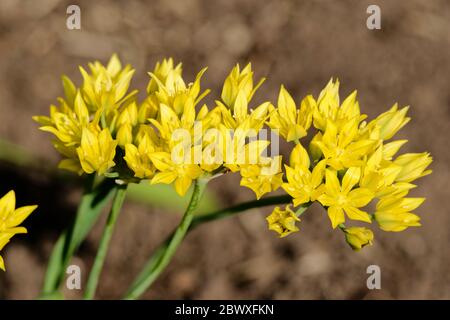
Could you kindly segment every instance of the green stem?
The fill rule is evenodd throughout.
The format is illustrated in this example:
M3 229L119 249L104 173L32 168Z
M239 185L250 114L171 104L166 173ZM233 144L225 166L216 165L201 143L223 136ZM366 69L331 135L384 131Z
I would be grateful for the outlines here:
M116 223L124 201L126 194L127 185L121 185L117 190L115 195L110 213L107 220L105 228L102 235L96 257L87 282L84 298L90 300L94 298L98 283L99 278L103 267L110 243L114 229Z
M211 213L198 216L194 216L188 230L189 231L204 223L228 217L246 210L273 205L289 203L293 199L288 195L282 195L280 196L274 196L242 203L228 208L219 210ZM153 271L175 237L177 230L175 230L158 248L149 260L139 275L135 280L127 293L124 297L124 299L136 299L148 288L150 284L146 285L145 281L148 281L148 277ZM305 206L306 211L307 206Z
M108 203L116 188L116 186L111 179L104 180L96 186L94 186L94 177L91 175L86 177L84 192L77 210L76 216L70 227L62 233L54 247L48 264L45 276L43 289L40 298L43 299L54 296L56 291L58 290L65 277L66 268L75 252L86 236L91 229L101 212L104 206Z
M251 209L263 207L273 205L284 204L288 203L292 201L292 197L288 195L282 195L278 196L274 196L260 199L261 200L254 200L246 202L227 208L223 209L207 214L195 217L191 227L191 229L203 223L223 218Z
M171 236L156 252L132 286L130 290L126 295L125 299L136 299L147 290L167 266L184 238L189 229L194 218L194 212L202 195L207 183L207 180L197 180L195 183L193 192L188 206L179 225L178 226Z

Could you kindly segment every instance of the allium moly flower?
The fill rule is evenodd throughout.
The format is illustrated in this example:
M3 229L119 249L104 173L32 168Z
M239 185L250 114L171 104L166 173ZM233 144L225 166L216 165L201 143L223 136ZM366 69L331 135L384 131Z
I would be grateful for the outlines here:
M281 136L287 141L295 141L296 145L291 152L289 164L285 166L287 181L281 186L292 198L293 205L305 207L315 201L320 202L327 210L333 228L339 227L345 234L347 241L353 249L358 250L374 241L372 230L360 227L345 227L346 216L350 219L370 223L375 219L383 231L401 231L410 226L420 226L420 217L410 212L423 202L423 198L405 198L410 190L417 186L411 182L432 172L427 168L433 160L428 153L409 153L397 156L398 151L408 140L395 140L387 142L411 119L406 115L409 107L399 108L397 103L389 110L369 122L365 122L366 115L361 114L355 90L341 103L339 96L339 81L330 80L317 99L310 97L308 104L311 108L305 106L302 116L305 124L309 118L308 112L312 108L312 124L318 131L313 137L307 150L299 143L299 139L306 134L308 125L303 126L305 132L298 126L302 121L294 117L299 115L292 98L282 86L279 96L277 107L271 106L269 111L270 117L268 124L271 128L279 130ZM364 208L374 199L378 200L375 211L369 214Z
M109 138L115 139L117 134L122 147L132 139L133 127L136 123L136 103L130 103L135 98L136 90L128 93L131 78L134 72L129 65L123 67L117 56L113 55L105 68L100 62L89 63L89 72L80 66L80 71L83 77L83 83L78 89L68 77L63 76L63 84L65 97L58 99L60 107L50 106L50 116L37 116L32 118L42 125L40 129L54 134L56 138L53 142L55 149L65 157L59 164L60 168L76 172L79 174L96 172L103 173L113 165L112 159L115 153L112 149L113 144ZM92 141L88 142L92 135L101 137L100 146L91 154L87 147ZM98 155L103 158L95 159ZM131 120L133 110L133 121Z
M83 130L80 147L77 148L77 153L82 167L85 172L90 174L95 172L99 175L103 174L115 165L114 159L116 151L117 141L113 140L108 129L99 130L94 128L84 128Z
M327 211L333 228L335 228L340 224L345 222L344 211L350 219L371 223L371 219L368 213L359 209L360 208L365 206L372 200L374 196L373 192L366 188L354 188L359 181L361 172L360 168L352 167L347 170L342 180L342 185L337 176L337 172L329 169L326 170L326 180L324 192L321 196L318 197L318 200L323 206L328 207Z
M282 177L281 156L277 156L273 158L261 158L259 164L252 164L241 166L240 173L242 177L240 184L249 188L255 192L257 200L259 199L265 194L278 189L282 183Z
M394 160L394 164L401 166L401 169L399 173L396 178L396 181L401 182L411 182L419 178L427 175L431 173L431 170L426 170L429 165L431 164L432 160L429 153L408 153L399 156Z
M237 97L242 90L244 99L249 103L257 89L260 87L265 80L265 78L260 79L254 87L253 73L251 64L249 63L241 71L239 64L235 66L227 77L224 83L222 90L221 98L224 103L229 109L233 110Z
M343 228L343 229L345 236L346 242L350 245L353 250L358 251L365 246L369 245L373 245L372 244L374 237L373 232L369 229L362 227L351 227L347 228Z
M356 99L356 91L352 92L340 105L339 90L339 81L331 79L326 86L321 92L317 100L317 108L314 109L313 119L313 123L316 128L322 131L324 131L329 122L332 122L338 129L349 120L356 120L358 123L366 117L366 115L361 115L358 101Z
M0 252L4 247L10 240L15 234L27 233L27 229L19 225L38 207L35 205L15 208L16 204L16 199L14 191L10 191L0 199ZM5 266L3 258L0 255L0 269L5 270Z
M219 109L221 111L223 124L226 128L231 129L253 130L257 131L262 128L268 116L267 112L271 103L265 102L254 108L249 110L249 105L254 94L264 81L262 78L254 88L253 83L253 72L249 63L241 72L238 65L234 68L226 79L223 86L222 93L222 101L216 101Z
M363 163L363 157L372 151L377 141L369 139L360 139L358 132L358 123L356 118L343 124L340 131L332 121L328 121L323 136L319 132L318 135L322 138L315 139L313 143L320 149L329 166L336 170L340 170L351 167L360 167Z
M402 231L409 227L416 226L420 226L420 217L412 213L411 212L421 205L425 200L425 198L413 198L391 197L387 197L379 200L376 206L374 217L382 230L387 231L392 231L397 232Z
M186 108L185 104L193 104L194 107L211 91L208 89L202 92L200 84L202 76L206 72L207 68L202 69L197 75L193 83L186 84L182 76L181 68L168 70L168 74L164 77L164 73L157 74L149 73L152 78L148 86L149 94L148 100L158 109L161 104L163 104L171 108L177 115L181 115ZM153 89L154 86L152 80L153 80L157 88ZM157 65L156 72L160 71Z
M311 127L313 111L317 108L316 103L313 97L309 95L302 100L299 110L297 108L294 100L287 90L282 85L281 87L276 108L272 106L269 111L270 115L270 119L267 124L273 129L279 130L279 134L289 142L298 140L307 135L307 130Z
M155 148L148 135L144 134L137 147L133 144L129 143L125 145L125 155L124 159L130 169L134 172L134 176L138 178L145 179L151 178L154 175L155 167L154 167L150 157L153 152L155 152Z
M375 128L373 127L378 127L380 131L380 138L384 140L388 140L392 138L396 133L410 121L410 118L405 116L409 108L410 107L404 107L399 110L398 108L398 104L395 104L390 110L380 115L375 119L368 124L367 126L369 130Z
M287 183L283 183L282 187L287 193L293 197L293 201L294 207L311 201L315 201L323 192L322 184L325 173L325 169L326 161L322 160L310 171L310 161L308 153L299 142L294 148L290 156L290 166L285 166L286 171Z
M119 58L114 54L109 61L106 67L99 62L89 63L90 74L82 67L79 68L83 78L83 83L81 90L84 99L89 109L94 112L98 110L107 117L110 113L115 111L121 104L135 95L138 92L135 90L127 94L130 83L135 70L128 65L123 68ZM69 87L75 87L72 83Z
M155 152L150 154L150 158L158 171L154 176L151 181L152 184L162 183L165 184L169 184L174 183L175 190L180 196L184 196L194 180L200 177L203 172L199 166L190 162L178 161L173 161L171 156L172 155L166 152Z
M360 186L368 188L374 192L377 197L382 194L386 194L388 188L394 184L396 178L402 169L401 166L395 164L390 161L383 159L384 155L383 151L384 147L383 145L380 145L374 153L368 157L362 168L362 175L360 183ZM394 192L394 188L390 191Z
M154 75L149 82L147 88L147 93L154 93L158 90L158 86L157 79L162 83L173 83L177 79L182 76L182 64L178 63L175 67L173 58L163 59L163 62L157 62L155 67L152 73ZM168 80L168 78L171 78L175 80Z
M272 212L266 219L268 223L268 228L278 233L281 238L299 230L295 223L300 221L300 220L295 213L291 210L288 204L283 211L280 207L276 207Z
M219 102L219 108L222 114L224 128L225 127L229 129L240 130L244 130L247 132L252 132L256 133L262 128L267 118L267 113L269 109L270 103L268 102L263 103L254 109L249 112L248 107L248 103L244 97L244 93L242 90L238 95L232 111Z

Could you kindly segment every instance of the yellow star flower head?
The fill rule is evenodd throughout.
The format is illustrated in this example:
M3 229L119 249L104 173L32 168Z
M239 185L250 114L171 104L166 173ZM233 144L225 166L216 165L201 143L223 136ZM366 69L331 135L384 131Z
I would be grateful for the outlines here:
M151 184L163 183L164 184L170 184L174 182L174 186L177 193L181 196L185 195L194 180L200 177L203 172L199 166L188 161L174 161L169 153L165 152L155 152L150 154L150 158L158 171L151 180Z
M83 83L81 90L84 99L90 111L94 112L98 110L107 117L110 112L114 112L121 104L135 96L138 90L135 90L127 94L130 83L135 70L128 65L123 68L118 57L114 54L111 58L106 67L99 62L89 63L90 74L82 67L79 68L83 78Z
M153 73L148 73L151 77L149 87L153 88L152 80L156 83L157 87L156 91L149 90L149 102L155 105L156 109L159 109L160 105L163 104L171 108L177 115L181 115L186 108L185 104L191 104L195 107L210 91L209 88L200 94L201 89L200 85L201 79L207 68L202 69L197 75L195 81L192 83L186 84L182 77L181 71L181 67L178 69L170 70L165 78Z
M395 104L390 110L380 115L374 120L370 122L367 126L368 130L372 130L374 127L378 127L380 131L379 134L381 139L386 140L390 139L404 126L410 121L410 118L405 116L409 108L410 107L404 107L398 111L398 104Z
M261 157L258 164L245 165L241 167L240 173L242 177L241 182L241 186L246 186L254 191L258 200L265 194L278 189L282 184L282 179L281 156L277 156L272 158Z
M286 171L287 183L283 183L282 187L287 193L293 197L293 201L294 207L311 201L315 201L323 192L322 184L325 173L325 167L326 163L323 159L310 172L310 163L309 156L307 152L299 142L292 151L290 158L290 166L285 166Z
M245 96L245 92L242 90L238 92L232 109L230 109L221 102L217 100L218 108L221 112L222 117L224 126L229 129L234 129L251 130L258 131L263 127L264 123L268 116L267 114L269 109L270 104L269 102L265 102L261 104L253 110L249 112L248 107L248 102Z
M421 177L431 174L432 170L426 170L429 165L431 164L432 160L429 153L409 153L398 156L393 163L397 165L401 166L401 170L397 176L395 181L402 182L411 182Z
M361 168L353 167L347 170L342 180L342 185L337 176L337 172L329 169L326 170L326 180L324 192L321 196L318 197L318 201L324 206L328 207L328 215L331 221L333 229L335 228L340 224L345 222L344 211L350 219L371 223L371 219L369 214L359 209L360 208L365 206L372 200L374 196L373 192L366 188L355 187L358 183L360 178Z
M182 76L182 63L178 63L175 67L174 63L173 58L163 59L163 62L157 62L155 67L153 71L154 78L152 77L147 87L147 93L155 93L158 89L158 84L155 78L159 80L162 83L169 83L174 81L178 81Z
M356 119L358 123L366 117L366 115L361 115L358 101L356 99L356 91L350 94L340 105L339 90L339 82L337 79L334 83L332 78L321 92L317 100L317 106L314 111L313 116L313 123L316 128L322 131L324 131L329 122L332 121L339 130L341 125L352 119Z
M345 235L346 242L350 245L353 250L357 251L361 250L364 246L371 245L373 241L374 237L373 232L369 229L362 227L350 227L348 228L343 228Z
M251 69L251 64L248 64L241 72L239 66L234 67L224 83L221 97L223 101L216 101L223 118L223 125L229 129L237 129L239 128L245 130L252 129L257 131L261 129L268 116L267 114L270 104L269 102L264 102L257 107L249 111L249 105L256 90L261 86L265 79L261 79L255 87L253 84L253 72Z
M68 77L63 76L63 83L65 98L59 98L60 107L50 106L50 116L37 116L32 118L42 125L41 130L54 134L56 138L53 142L54 147L65 157L60 163L58 167L82 174L83 172L90 173L97 171L101 174L107 170L100 163L107 160L90 158L86 152L80 152L88 146L87 139L90 135L84 132L90 132L104 140L99 143L108 143L100 149L102 155L112 159L115 153L110 140L117 135L122 146L132 141L133 128L136 124L137 114L136 104L132 102L137 91L133 91L127 94L131 79L134 72L128 64L124 69L117 55L113 55L105 68L100 62L89 63L90 74L84 68L79 67L84 80L81 88L77 88ZM105 167L109 168L114 163L110 163Z
M151 178L154 175L155 167L154 167L150 157L153 152L155 152L155 148L148 134L144 134L137 147L130 143L125 145L125 154L124 159L130 169L134 172L134 176L138 178L145 179Z
M280 207L276 207L272 212L266 219L268 223L268 228L278 233L281 238L299 230L295 223L300 221L300 220L295 213L291 210L289 205L284 208L286 209L282 211Z
M90 120L89 112L79 90L76 94L73 108L68 105L64 100L60 99L61 106L59 108L53 105L50 106L50 117L42 116L37 116L33 117L34 120L41 124L40 130L54 134L59 141L68 147L78 144L81 139L82 128L88 124Z
M383 151L384 145L380 145L374 153L370 155L365 163L362 168L362 175L360 183L360 186L368 188L374 192L376 196L385 193L388 188L393 185L396 178L401 170L401 166L395 164L389 161L383 159L384 155Z
M420 217L410 212L414 210L422 204L425 200L425 198L413 198L391 197L387 197L379 200L376 206L376 211L374 215L375 220L377 221L381 229L385 231L392 231L397 232L405 230L407 227L420 226Z
M15 208L16 204L16 199L14 191L10 191L0 199L0 252L4 247L15 234L23 233L27 233L27 229L23 227L19 226L37 207L36 205L20 207L21 208ZM0 255L0 269L5 270L4 260Z
M114 159L116 152L117 141L113 140L108 129L99 130L94 128L84 128L83 130L80 147L77 148L77 152L82 169L88 174L96 172L99 176L103 174L115 165Z
M358 135L357 120L356 118L345 123L340 132L332 121L328 121L325 132L321 138L317 137L312 143L320 150L327 162L327 164L336 170L340 170L351 167L360 167L363 163L363 157L372 151L377 142L378 141L367 139L360 139Z
M260 87L265 80L265 78L260 79L256 86L254 86L253 73L252 68L250 62L244 69L240 70L239 63L234 67L226 79L224 83L222 91L221 98L225 105L233 111L234 107L239 92L243 92L244 99L249 103L257 89Z
M270 118L268 125L270 128L279 130L280 135L285 138L288 142L297 140L307 135L307 130L311 127L313 111L317 108L314 98L310 95L303 99L298 110L292 97L286 89L282 85L279 94L277 108L271 106L270 113Z

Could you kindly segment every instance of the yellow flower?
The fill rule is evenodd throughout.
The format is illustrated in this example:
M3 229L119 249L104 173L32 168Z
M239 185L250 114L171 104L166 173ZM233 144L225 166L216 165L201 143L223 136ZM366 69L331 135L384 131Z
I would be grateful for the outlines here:
M314 201L323 193L323 189L321 187L325 173L325 168L326 162L322 160L313 168L312 172L309 170L310 164L309 156L307 152L299 142L295 147L291 153L290 160L290 166L285 166L288 183L283 183L282 187L287 193L293 197L293 201L294 207L310 201Z
M131 79L135 71L129 64L123 68L119 58L114 54L111 58L106 67L97 61L93 63L88 64L91 73L88 73L81 65L79 68L83 78L83 83L81 90L84 99L90 111L94 112L98 110L106 116L113 112L123 103L136 95L137 89L127 94Z
M368 159L364 165L362 171L362 175L360 183L360 187L364 187L368 188L374 192L376 196L378 196L385 193L389 187L393 184L396 178L401 170L400 166L395 164L390 161L383 160L384 155L383 150L385 146L381 144L377 149Z
M193 181L201 176L203 172L199 166L190 162L180 161L173 161L170 154L166 152L155 152L150 155L150 158L158 171L151 180L151 184L155 184L159 183L170 184L174 182L176 192L181 196L185 195Z
M221 97L223 101L216 101L222 116L223 125L229 129L234 129L253 130L254 134L263 127L264 123L268 117L267 113L269 109L270 103L266 101L250 111L248 106L254 94L264 81L264 78L260 80L256 86L253 85L253 72L251 69L251 64L248 64L241 72L239 65L234 67L224 83Z
M226 79L224 83L222 91L221 98L224 103L229 109L233 110L238 95L242 90L244 99L249 103L257 89L260 87L265 80L263 77L254 87L253 74L250 62L244 69L240 70L239 63L234 67Z
M195 107L210 91L209 88L200 94L201 87L200 85L201 79L207 68L202 69L197 75L195 81L187 85L183 79L181 73L181 66L180 69L171 70L165 78L149 72L151 79L149 84L150 90L149 92L148 103L155 105L157 110L161 105L165 105L169 107L179 116L186 110L186 104L191 104ZM157 89L153 92L151 88L153 87L152 80L156 83Z
M59 100L61 104L60 108L53 105L50 106L50 117L42 116L34 116L33 119L37 122L41 124L40 130L52 133L67 147L79 144L81 137L82 128L89 123L89 112L79 90L76 94L73 110L63 99Z
M82 167L85 172L89 174L95 172L99 175L103 174L115 165L114 159L116 151L117 141L113 140L108 129L104 129L99 132L98 130L90 128L84 128L83 130L80 147L77 148L77 153Z
M339 130L343 124L350 120L356 120L358 123L366 117L366 115L361 115L358 101L356 99L356 91L352 92L340 105L339 92L339 82L337 79L334 83L332 78L321 92L317 100L317 106L314 111L313 116L313 123L316 128L322 131L326 129L328 122L332 122Z
M15 208L16 200L14 191L10 191L0 199L0 252L4 247L15 234L23 233L27 233L27 229L23 227L19 226L37 207L36 205L20 207L21 208ZM0 269L5 270L4 260L0 255Z
M267 114L269 109L270 104L269 102L265 102L261 104L249 113L248 108L248 103L247 99L243 90L238 92L234 105L232 109L230 109L219 101L217 101L218 107L222 114L223 124L226 128L231 129L253 130L253 134L256 134L263 126L268 116Z
M327 169L326 172L326 180L324 194L318 197L318 201L324 206L328 207L328 215L334 228L340 224L345 222L344 211L350 219L372 223L369 214L359 209L360 208L366 206L373 198L373 192L366 188L355 187L359 181L361 172L360 168L352 167L347 170L342 180L342 185L341 185L337 176L337 172Z
M272 212L266 219L268 223L268 228L278 233L281 238L299 230L297 226L296 227L296 222L299 222L300 220L296 215L290 208L289 206L286 206L285 210L281 210L280 207L276 207Z
M372 244L374 237L373 232L369 229L362 227L350 227L348 228L343 228L343 229L347 243L351 246L353 250L358 251L362 248L367 245L372 245Z
M268 123L270 128L279 130L280 135L285 138L288 142L297 140L307 135L307 130L311 127L313 111L317 108L314 98L310 95L303 99L298 110L292 97L286 89L282 85L281 87L278 99L278 104L276 110L272 105L269 112L271 117Z
M313 143L319 148L326 160L327 164L336 170L340 170L351 167L359 167L364 163L362 158L372 150L376 143L376 141L368 139L364 139L360 140L358 136L357 119L347 121L342 127L342 131L338 131L334 123L330 121L327 122L325 132L321 138L316 138Z
M257 200L259 199L265 194L278 189L282 184L282 176L283 174L281 170L281 156L277 156L273 158L267 158L263 157L259 159L260 164L255 164L245 165L241 167L240 173L242 177L240 184L249 188L255 192Z
M182 64L180 63L174 67L174 63L173 58L163 59L163 62L157 62L153 72L154 77L151 78L147 87L147 91L149 94L158 91L158 82L153 78L157 78L161 83L167 83L167 82L171 83L178 80L182 75ZM169 76L173 80L168 80Z
M131 78L134 72L129 65L123 68L117 55L113 55L105 68L100 62L89 63L90 74L80 66L80 71L83 77L83 85L78 89L67 76L62 76L65 98L58 98L60 107L50 106L50 116L36 116L32 118L42 125L40 129L54 134L56 138L53 142L55 149L64 156L58 167L79 173L90 172L94 169L87 163L92 160L96 167L101 160L92 159L88 160L84 154L79 152L85 147L81 147L83 134L86 130L96 132L102 129L110 129L110 136L118 135L122 146L131 141L132 131L129 126L135 126L137 117L136 103L130 103L138 91L135 90L127 94ZM105 132L101 137L108 138ZM126 107L119 111L122 104ZM108 155L115 156L110 151ZM100 172L105 172L99 166ZM108 144L102 148L109 148ZM104 142L110 142L107 138Z
M125 144L125 156L124 158L129 168L134 172L134 176L138 178L145 179L152 177L155 169L151 160L151 154L156 151L148 135L144 134L137 147L132 144Z
M380 115L374 120L370 122L366 127L370 130L374 128L374 127L378 127L380 131L379 134L381 139L386 140L390 139L404 126L410 121L410 118L405 116L409 108L410 107L405 107L399 110L396 103L390 110Z
M420 226L420 217L410 212L414 210L422 204L425 200L425 198L411 198L391 197L387 197L379 200L376 206L376 211L374 215L375 220L377 221L381 229L385 231L392 231L397 232L405 230L407 227Z
M432 160L429 153L409 153L398 156L393 163L397 165L401 166L401 172L396 176L396 181L403 182L411 182L419 178L430 174L433 170L426 170L429 165L431 164Z

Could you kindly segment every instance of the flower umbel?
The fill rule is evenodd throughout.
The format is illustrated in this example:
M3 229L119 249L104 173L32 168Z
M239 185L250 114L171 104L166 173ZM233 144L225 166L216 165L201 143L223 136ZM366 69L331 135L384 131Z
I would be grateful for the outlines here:
M254 106L253 97L266 79L255 80L251 64L241 67L237 64L224 80L221 95L215 99L212 108L202 101L212 90L202 87L207 68L201 69L189 82L184 78L182 65L169 58L157 63L151 73L144 100L139 101L136 90L129 90L134 71L130 65L124 66L115 54L105 66L99 62L89 63L87 69L79 67L83 80L79 87L63 75L64 98L58 98L58 106L51 105L49 116L37 116L33 119L41 124L41 129L54 135L53 145L63 158L58 166L82 174L95 174L119 180L124 184L149 180L151 184L171 184L179 195L184 196L191 186L229 172L238 172L241 176L240 184L252 190L258 200L281 187L292 199L292 205L303 209L314 202L319 202L327 211L333 229L339 226L351 247L357 250L373 242L373 232L367 228L342 225L353 220L368 223L377 222L381 229L387 231L401 231L411 226L420 226L420 218L410 211L417 209L424 199L407 197L410 190L416 187L414 181L431 173L428 168L433 159L428 152L396 155L408 140L395 140L393 136L411 120L407 115L409 107L399 108L397 104L371 121L366 121L367 115L361 113L356 90L341 101L339 94L340 81L331 79L317 97L309 94L297 102L284 86L280 87L277 103L266 101ZM268 218L269 228L284 237L299 229L294 224L299 218L288 205L284 210L277 207ZM288 165L280 154L266 154L278 149L260 130L268 128L275 132L291 146ZM375 211L368 206L373 201L376 206ZM311 132L309 144L304 138Z
M288 142L292 141L296 143L291 152L289 166L285 165L287 182L283 183L282 188L291 196L294 207L317 201L325 207L333 228L339 227L344 232L347 241L353 249L358 250L373 242L373 234L370 229L363 227L344 227L347 218L367 223L377 222L381 229L387 231L401 231L412 226L420 226L420 218L411 212L423 203L424 198L405 198L410 190L416 187L412 182L431 173L428 167L433 160L428 153L409 153L397 156L398 151L408 141L404 140L385 141L392 139L399 130L411 120L407 115L408 107L399 109L397 103L389 110L368 123L364 121L367 116L361 113L355 90L341 103L339 97L339 81L330 80L317 99L309 95L301 102L304 106L297 110L294 101L285 88L281 88L277 107L271 107L268 125L274 129L278 129L282 137ZM307 150L301 145L299 139L306 135L308 130L310 113L312 113L312 124L317 130L311 141ZM376 200L376 209L372 213L368 206L372 200Z

